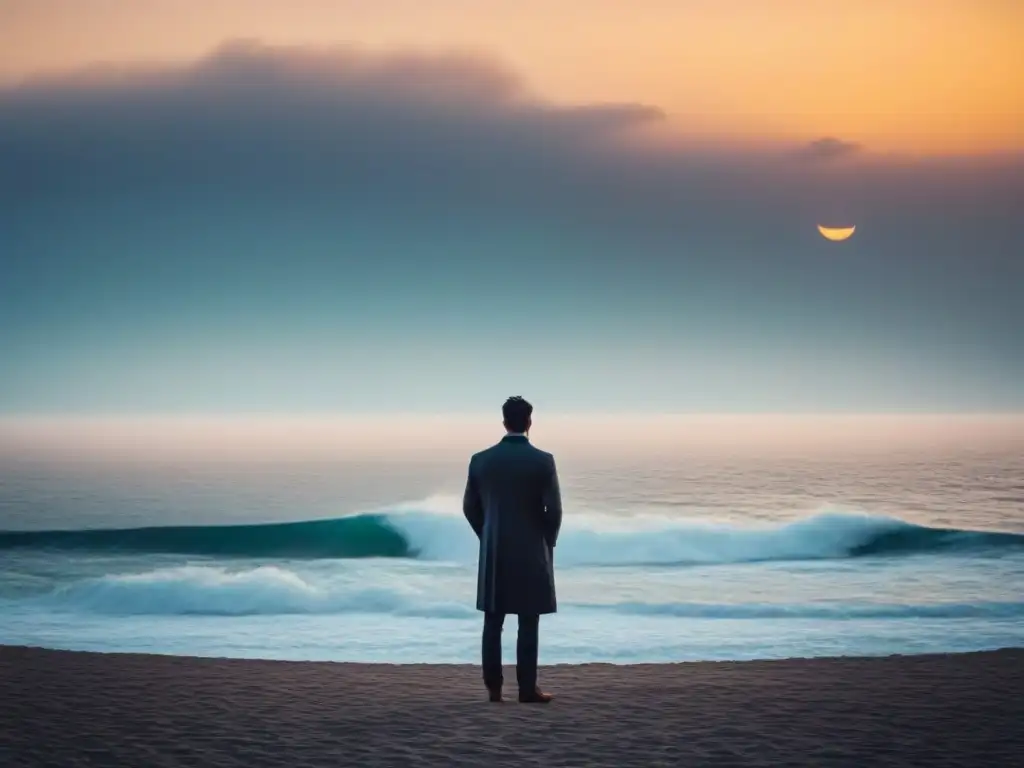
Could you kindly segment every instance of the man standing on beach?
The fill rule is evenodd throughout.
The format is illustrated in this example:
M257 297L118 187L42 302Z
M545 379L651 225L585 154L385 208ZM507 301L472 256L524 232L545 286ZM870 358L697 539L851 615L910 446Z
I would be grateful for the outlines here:
M520 702L548 703L553 697L539 689L537 682L539 616L556 612L553 551L561 525L562 512L558 479L553 456L532 446L527 435L532 425L532 405L519 396L509 398L503 405L503 421L507 434L499 443L471 457L462 511L480 540L478 570L477 609L485 613L482 643L483 678L492 702L502 701L501 635L506 614L518 615L517 676Z

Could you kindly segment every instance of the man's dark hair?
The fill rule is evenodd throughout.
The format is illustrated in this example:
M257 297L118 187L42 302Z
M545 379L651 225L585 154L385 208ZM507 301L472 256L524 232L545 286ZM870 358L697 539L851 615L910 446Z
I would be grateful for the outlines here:
M503 420L506 427L510 432L520 433L525 432L529 425L533 410L533 406L521 396L508 397L502 408Z

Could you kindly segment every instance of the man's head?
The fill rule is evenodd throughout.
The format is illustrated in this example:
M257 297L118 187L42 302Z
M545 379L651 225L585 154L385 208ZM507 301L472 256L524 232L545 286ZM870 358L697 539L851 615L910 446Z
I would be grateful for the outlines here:
M532 425L532 418L533 406L520 396L513 396L506 400L502 409L504 426L509 433L527 433Z

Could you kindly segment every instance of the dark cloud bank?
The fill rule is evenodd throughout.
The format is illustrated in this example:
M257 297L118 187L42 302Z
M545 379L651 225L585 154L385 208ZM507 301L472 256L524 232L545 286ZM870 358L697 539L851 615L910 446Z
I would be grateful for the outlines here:
M512 74L488 60L469 56L271 48L237 41L188 68L89 71L0 90L0 340L13 367L0 384L0 407L223 407L227 400L203 400L204 381L259 376L264 367L306 367L307 376L331 377L313 358L363 354L365 377L402 375L402 365L378 361L429 346L448 350L450 370L461 353L490 364L506 353L531 355L575 387L611 354L630 355L637 376L616 386L664 407L929 407L1019 407L1024 401L1011 382L1024 372L1023 246L1017 233L1024 201L1022 158L928 159L882 157L840 138L824 137L801 147L746 149L644 142L642 133L665 122L659 109L639 104L562 106L534 97ZM772 398L718 402L700 395L678 398L680 380L709 367L773 381ZM254 407L362 407L365 398L322 395L288 402L289 380L280 376L245 403ZM844 245L825 244L813 231L818 223L860 225L857 237ZM187 369L196 373L194 387L151 387L155 372ZM219 369L228 349L246 363ZM642 387L660 372L666 384L655 392ZM66 381L91 370L93 386Z

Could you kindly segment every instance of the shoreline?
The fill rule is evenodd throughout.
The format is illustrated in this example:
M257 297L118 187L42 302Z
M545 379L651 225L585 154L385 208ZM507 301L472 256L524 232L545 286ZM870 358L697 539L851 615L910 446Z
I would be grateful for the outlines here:
M682 763L765 766L960 765L1010 766L1024 751L1024 648L945 654L639 664L595 663L543 666L539 678L558 697L551 705L489 704L475 665L392 664L238 659L43 649L0 645L0 764L30 768L47 765L134 766L306 766L478 765L645 766ZM506 695L515 698L514 669L506 668Z
M920 653L898 653L871 655L800 656L780 658L731 659L701 659L697 660L621 662L601 661L540 663L541 670L555 670L597 668L674 668L684 666L759 665L776 665L797 663L852 662L867 662L904 659L938 659L1009 654L1021 654L1024 664L1024 645L961 651L935 651ZM35 653L80 656L115 657L127 657L140 659L171 659L201 662L214 662L252 664L315 665L392 669L396 668L453 670L478 669L476 663L458 662L381 662L341 661L326 659L288 659L181 654L173 653L109 650L111 651L53 648L49 646L0 643L0 664L7 653ZM507 670L514 670L514 662L506 658L505 663Z

